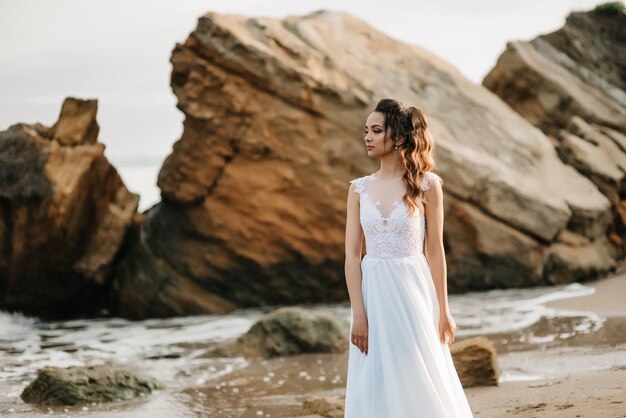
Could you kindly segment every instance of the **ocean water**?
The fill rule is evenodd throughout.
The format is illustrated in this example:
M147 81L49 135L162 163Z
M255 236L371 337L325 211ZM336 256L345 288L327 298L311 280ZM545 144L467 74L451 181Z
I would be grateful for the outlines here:
M81 319L63 321L44 321L17 313L0 312L0 380L18 379L29 376L41 367L78 365L111 360L121 363L172 358L171 368L175 369L180 359L189 360L204 352L203 346L235 338L246 332L255 321L275 306L252 309L241 309L225 315L204 315L134 321L118 318ZM604 322L603 317L587 312L554 310L543 305L547 301L591 294L595 288L575 283L554 288L496 290L449 296L451 311L457 325L456 340L468 337L511 334L520 335L517 344L528 348L581 334L596 332ZM557 318L576 318L569 329L559 329L550 335L527 337L522 331L531 328L542 319ZM350 303L329 305L310 305L306 307L315 311L327 311L350 320Z

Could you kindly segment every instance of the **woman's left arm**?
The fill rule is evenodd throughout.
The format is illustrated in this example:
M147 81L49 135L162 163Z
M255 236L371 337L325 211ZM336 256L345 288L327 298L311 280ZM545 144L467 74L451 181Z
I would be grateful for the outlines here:
M445 254L443 242L444 209L443 206L443 189L438 177L433 174L429 182L429 188L425 191L425 195L428 202L425 206L426 228L426 234L424 248L424 252L428 260L437 294L439 305L439 313L445 313L449 312L448 298L447 293L447 271Z

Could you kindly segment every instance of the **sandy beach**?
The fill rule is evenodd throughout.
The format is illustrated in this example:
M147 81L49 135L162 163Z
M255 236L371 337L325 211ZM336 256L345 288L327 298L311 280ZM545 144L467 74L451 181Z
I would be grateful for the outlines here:
M521 417L548 417L552 418L567 417L591 417L595 418L606 417L626 417L626 369L593 373L573 374L566 378L549 379L530 382L506 382L497 387L483 387L466 389L467 396L476 417L491 418L498 418L510 416Z
M626 340L617 348L623 357L623 366L590 373L571 373L565 377L527 381L505 382L496 387L485 387L467 388L466 393L476 417L495 418L512 416L519 417L548 417L552 418L567 417L626 417ZM622 330L626 329L626 304L623 299L626 294L626 273L623 267L615 275L595 282L584 282L586 286L594 287L597 291L590 295L548 302L546 306L564 310L588 311L605 316L618 325Z

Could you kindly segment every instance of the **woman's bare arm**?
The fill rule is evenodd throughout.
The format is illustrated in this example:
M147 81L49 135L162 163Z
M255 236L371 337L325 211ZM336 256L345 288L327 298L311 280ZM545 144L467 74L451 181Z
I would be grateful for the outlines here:
M361 265L361 256L363 233L360 223L359 214L359 195L355 190L356 186L353 182L348 190L346 225L345 250L345 275L350 299L353 311L356 314L365 313L361 287L362 278Z
M424 252L428 260L434 283L439 303L439 312L445 312L449 310L447 290L447 271L445 253L443 242L444 208L443 207L443 190L440 181L435 177L430 184L430 188L424 192L428 203L425 208L426 224L426 236Z

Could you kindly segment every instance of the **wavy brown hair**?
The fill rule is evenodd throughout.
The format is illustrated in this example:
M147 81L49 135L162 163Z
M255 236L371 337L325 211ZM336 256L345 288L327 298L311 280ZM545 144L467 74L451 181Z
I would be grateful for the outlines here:
M418 206L415 201L417 197L424 207L428 202L420 185L421 180L426 172L435 170L435 162L433 156L435 145L431 134L426 116L422 111L412 106L406 108L399 102L393 99L386 98L380 100L374 110L384 115L385 142L387 138L387 130L389 130L389 136L394 143L398 143L398 150L392 148L393 152L400 152L404 170L403 181L408 189L403 198L409 209L409 214L413 215Z

